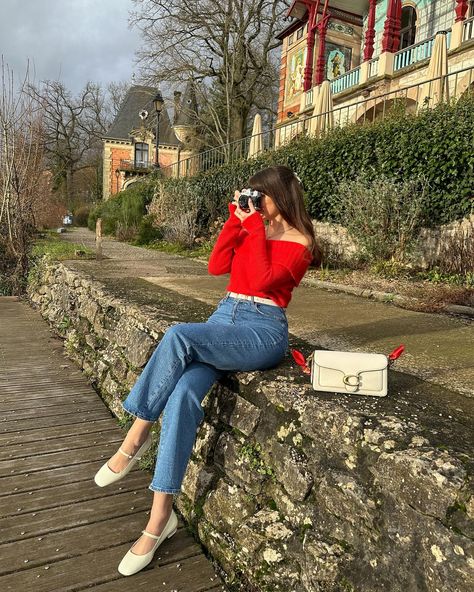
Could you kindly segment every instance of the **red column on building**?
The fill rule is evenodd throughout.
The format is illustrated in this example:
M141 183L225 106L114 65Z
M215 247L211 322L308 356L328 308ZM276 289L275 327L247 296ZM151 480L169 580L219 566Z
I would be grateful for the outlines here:
M319 40L319 47L318 58L316 67L316 71L315 82L317 86L322 83L324 79L325 63L325 46L327 29L329 20L329 16L327 13L328 4L329 0L325 0L324 6L321 19L318 24Z
M374 50L375 30L376 5L377 0L369 0L369 7L367 27L365 38L364 57L364 62L372 59Z
M320 0L317 0L317 3L312 2L308 8L309 12L308 22L307 45L307 55L304 73L304 90L305 92L309 91L312 87L313 69L314 49L316 26L317 15L319 8Z
M398 50L400 38L401 12L401 0L389 0L384 27L384 31L382 41L382 52L389 52L393 53Z
M396 0L395 17L395 24L394 28L393 41L392 50L394 53L398 51L400 44L401 18L402 20L402 0Z
M456 0L456 18L455 20L456 22L465 20L467 11L468 9L468 0Z

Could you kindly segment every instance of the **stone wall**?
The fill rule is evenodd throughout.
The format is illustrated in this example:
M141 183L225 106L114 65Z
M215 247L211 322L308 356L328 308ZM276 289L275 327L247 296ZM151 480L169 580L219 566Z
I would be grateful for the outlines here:
M468 218L438 227L433 229L423 228L420 233L412 259L415 266L426 269L438 264L440 259L453 258L453 248L461 256L474 252L474 214ZM344 227L337 224L318 222L313 222L316 234L327 247L335 258L349 260L357 253L356 245ZM464 244L463 250L460 245Z
M384 398L356 397L314 392L289 353L276 368L260 372L231 373L213 386L204 399L205 418L200 427L180 495L175 495L175 504L195 534L222 569L222 574L232 589L247 592L399 591L466 592L472 589L473 560L472 549L474 503L469 485L469 455L472 451L472 433L463 412L409 391L407 377L389 371L390 396ZM163 333L174 323L205 320L213 308L203 305L202 318L176 318L176 306L144 306L109 293L105 286L63 264L43 263L33 278L29 293L32 303L64 338L67 351L91 379L101 396L118 417L123 412L120 405ZM290 335L290 346L308 352L309 347Z

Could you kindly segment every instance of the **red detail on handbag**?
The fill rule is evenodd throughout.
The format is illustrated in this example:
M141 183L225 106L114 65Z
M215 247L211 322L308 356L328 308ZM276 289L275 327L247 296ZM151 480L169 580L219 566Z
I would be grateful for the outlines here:
M393 361L399 358L402 353L404 352L405 348L405 346L404 345L400 345L395 349L388 355L389 360L391 360Z
M297 364L301 366L304 373L309 374L311 373L311 370L307 364L304 356L302 353L295 349L290 349L291 353L293 357Z

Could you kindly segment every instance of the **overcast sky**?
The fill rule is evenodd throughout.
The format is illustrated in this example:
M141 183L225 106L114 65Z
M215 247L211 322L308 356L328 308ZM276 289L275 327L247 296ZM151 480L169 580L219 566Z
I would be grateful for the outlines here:
M128 12L132 5L131 0L0 0L0 52L15 74L15 79L22 78L29 57L34 68L34 78L36 82L47 79L61 79L75 94L90 80L104 85L112 81L130 80L134 69L135 52L140 46L139 31L128 29Z

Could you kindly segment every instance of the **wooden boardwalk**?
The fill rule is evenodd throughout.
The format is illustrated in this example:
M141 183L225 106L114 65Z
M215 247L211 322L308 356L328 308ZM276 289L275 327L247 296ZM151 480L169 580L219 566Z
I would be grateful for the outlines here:
M98 592L118 592L134 590L169 592L214 592L226 590L224 583L180 519L178 532L159 547L150 565L133 576L123 576L116 570L119 562L146 525L153 494L148 488L151 475L135 467L124 479L106 488L99 488L93 481L94 474L117 449L124 435L116 420L82 374L64 354L62 341L53 335L39 313L15 298L0 296L0 590L18 592L61 592L91 589Z

